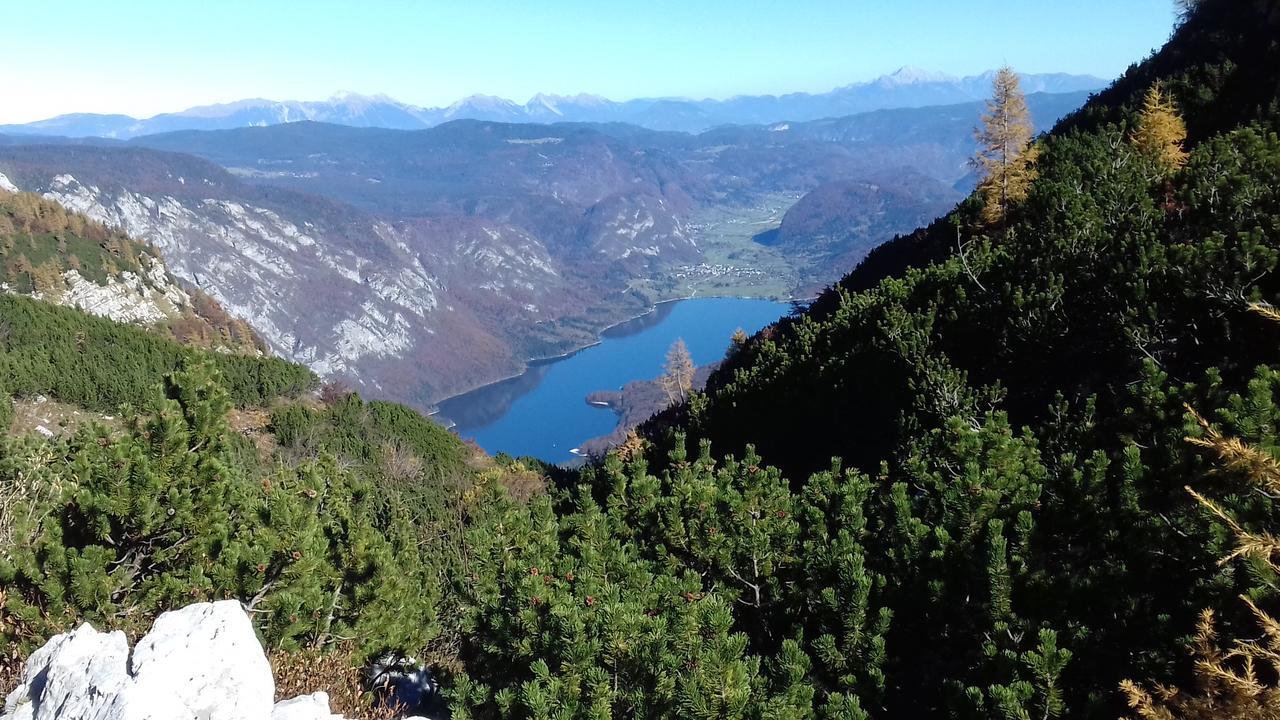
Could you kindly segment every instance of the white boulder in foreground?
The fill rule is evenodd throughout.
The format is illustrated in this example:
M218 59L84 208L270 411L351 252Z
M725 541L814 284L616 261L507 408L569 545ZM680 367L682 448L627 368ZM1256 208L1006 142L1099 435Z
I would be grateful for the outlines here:
M328 696L323 692L274 703L274 682L268 661L238 601L197 604L162 614L131 653L123 632L101 633L87 624L52 638L27 660L19 686L7 696L0 720L343 720L329 712Z

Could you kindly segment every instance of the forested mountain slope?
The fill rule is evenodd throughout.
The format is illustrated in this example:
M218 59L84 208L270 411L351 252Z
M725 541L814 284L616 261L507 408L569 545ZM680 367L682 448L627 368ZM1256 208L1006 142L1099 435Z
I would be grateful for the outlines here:
M1185 402L1231 433L1272 449L1277 419L1276 329L1248 307L1280 301L1275 268L1280 252L1280 142L1276 98L1280 83L1280 17L1273 2L1204 1L1160 51L1040 142L1039 175L1026 200L995 228L979 222L976 197L933 226L883 247L803 315L761 332L717 371L705 393L650 426L650 465L661 469L652 487L614 466L595 478L596 490L608 507L692 502L715 511L697 522L702 540L680 546L671 532L694 518L655 511L638 535L660 555L697 556L741 600L736 624L765 658L784 650L783 639L804 636L817 693L852 691L872 716L993 716L1016 706L1033 715L1113 716L1119 712L1116 684L1125 677L1185 678L1189 664L1179 652L1200 608L1213 607L1239 622L1238 593L1275 600L1274 579L1237 565L1218 566L1223 531L1182 489L1187 484L1231 497L1231 511L1246 524L1274 520L1276 509L1268 498L1232 493L1233 484L1181 438L1205 432L1186 415ZM1158 80L1186 114L1190 155L1185 167L1170 174L1132 143L1143 94ZM688 462L708 440L714 456L731 452L783 467L787 481L759 480L730 462L722 479L690 482L711 459ZM805 517L795 529L760 517ZM837 456L847 470L825 473Z
M24 649L81 619L136 629L157 610L198 599L236 596L251 606L266 644L296 662L307 650L356 663L393 650L431 663L456 718L1113 718L1125 713L1124 678L1188 685L1194 670L1185 650L1203 608L1217 610L1223 637L1257 637L1257 625L1240 595L1269 610L1280 600L1272 564L1229 554L1234 528L1275 528L1280 518L1274 496L1244 488L1239 461L1223 469L1187 438L1241 437L1274 467L1280 418L1280 331L1262 316L1280 302L1280 120L1275 113L1280 27L1276 1L1201 0L1168 44L1070 122L1038 141L1037 180L998 220L982 220L981 196L963 201L949 216L873 255L807 311L751 338L715 373L707 389L648 427L648 444L542 486L539 473L521 463L486 461L413 413L336 392L321 403L285 399L272 406L267 431L275 442L255 445L228 425L229 397L201 359L193 356L125 431L87 431L52 444L10 439L0 445L0 488L9 521L0 525L1 633ZM1188 158L1172 165L1137 140L1141 101L1158 80L1186 115ZM1183 486L1216 498L1218 514L1205 509ZM1269 668L1258 667L1255 685L1275 687ZM14 306L76 314L13 297Z
M1176 378L1230 356L1247 370L1271 352L1263 341L1245 343L1267 327L1241 314L1244 300L1269 289L1273 193L1268 186L1280 77L1274 15L1268 3L1240 3L1245 10L1231 14L1210 2L1181 27L1166 48L1138 66L1043 140L1040 178L1027 202L1000 229L977 226L975 198L925 229L887 243L816 302L807 314L769 329L714 377L702 406L690 408L690 431L708 436L726 451L754 442L776 463L798 459L810 471L835 454L873 469L905 423L903 396L889 394L887 378L900 377L900 388L914 392L922 379L904 369L907 356L943 362L940 373L957 372L955 386L998 388L1001 408L1017 413L1016 422L1038 418L1059 391L1071 397L1121 390L1147 360L1177 373ZM1144 164L1128 141L1144 91L1158 80L1184 109L1193 156L1181 175L1170 178ZM913 331L899 330L876 316L900 312ZM1221 118L1236 118L1224 133ZM844 430L865 427L873 436ZM1242 341L1238 353L1226 341Z

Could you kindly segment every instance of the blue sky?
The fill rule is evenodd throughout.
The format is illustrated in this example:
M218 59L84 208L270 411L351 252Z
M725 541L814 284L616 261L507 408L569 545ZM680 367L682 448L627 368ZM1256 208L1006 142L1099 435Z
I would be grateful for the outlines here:
M614 3L607 0L437 1L385 0L217 0L209 3L186 0L50 1L14 3L4 11L0 122L23 122L71 111L116 112L140 116L240 98L322 99L340 90L385 94L416 105L444 105L471 93L496 94L522 102L536 92L601 94L616 99L649 96L723 97L738 94L822 91L910 66L967 75L1007 63L1025 72L1061 71L1113 77L1167 39L1174 20L1173 0L665 0Z

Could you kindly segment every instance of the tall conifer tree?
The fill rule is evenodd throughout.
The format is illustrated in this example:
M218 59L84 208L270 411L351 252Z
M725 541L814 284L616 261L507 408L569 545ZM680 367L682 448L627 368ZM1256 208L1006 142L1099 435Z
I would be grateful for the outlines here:
M1007 66L999 70L993 82L993 94L982 117L982 127L974 132L980 148L972 163L982 175L979 186L984 202L982 214L984 221L995 224L1002 222L1010 205L1025 198L1036 175L1034 165L1037 152L1030 144L1034 132L1025 98L1021 90L1018 75Z

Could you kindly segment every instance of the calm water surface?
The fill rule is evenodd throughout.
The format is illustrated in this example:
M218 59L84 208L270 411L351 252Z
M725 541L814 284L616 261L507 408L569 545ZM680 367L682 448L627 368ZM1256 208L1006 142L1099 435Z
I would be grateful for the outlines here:
M702 365L722 358L736 328L752 333L791 311L790 304L766 300L731 298L700 298L659 305L654 312L605 331L600 343L567 357L534 365L522 375L447 400L440 404L440 414L454 422L461 437L474 439L489 453L505 452L517 456L534 456L556 464L574 459L571 450L586 439L611 432L618 418L611 410L587 405L585 395L598 390L615 390L631 380L654 378L661 373L667 349L678 338L683 338L696 364Z

